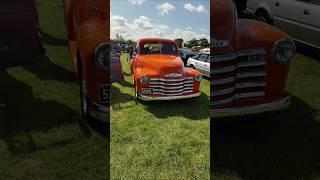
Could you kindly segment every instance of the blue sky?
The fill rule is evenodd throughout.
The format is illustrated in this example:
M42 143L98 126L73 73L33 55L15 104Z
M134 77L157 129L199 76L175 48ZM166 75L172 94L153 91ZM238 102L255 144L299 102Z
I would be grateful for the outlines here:
M178 38L182 38L186 41L192 38L205 38L209 39L210 25L210 17L209 13L210 7L210 0L169 0L165 1L161 0L111 0L111 24L110 28L111 34L111 38L115 37L117 33L122 35L126 39L130 39L135 40L142 37L153 37Z

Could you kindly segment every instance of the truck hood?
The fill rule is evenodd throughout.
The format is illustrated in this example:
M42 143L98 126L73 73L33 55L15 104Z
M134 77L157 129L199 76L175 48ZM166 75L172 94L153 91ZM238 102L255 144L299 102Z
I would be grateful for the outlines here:
M236 49L237 43L237 25L238 27L237 13L234 4L232 0L213 0L213 3L211 3L211 15L210 22L212 31L211 36L214 39L211 39L213 48L213 54L217 55L232 52Z
M138 57L140 60L141 65L144 73L153 76L151 75L159 76L157 75L163 76L168 74L175 73L182 74L184 77L184 66L183 62L179 56L171 55L162 55L156 54L158 55L141 55Z

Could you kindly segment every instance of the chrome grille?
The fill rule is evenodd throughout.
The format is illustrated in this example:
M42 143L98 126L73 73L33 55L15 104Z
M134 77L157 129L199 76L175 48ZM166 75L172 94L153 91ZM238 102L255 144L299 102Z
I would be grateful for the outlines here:
M185 78L170 79L168 78L150 78L149 87L153 89L153 93L154 95L169 96L175 96L182 95L188 93L192 93L193 91L193 77L187 77Z
M267 74L265 66L266 62L264 58L265 52L263 49L254 49L250 50L244 50L229 54L212 56L211 57L211 105L214 106L228 105L240 99L252 98L257 97L261 97L265 95L264 87L266 86L265 78Z

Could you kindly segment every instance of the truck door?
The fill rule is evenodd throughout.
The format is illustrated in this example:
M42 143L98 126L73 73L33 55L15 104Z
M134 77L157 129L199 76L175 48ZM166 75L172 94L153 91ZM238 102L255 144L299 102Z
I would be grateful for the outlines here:
M320 0L309 0L303 4L301 22L302 20L301 29L301 40L310 45L320 47Z
M300 39L300 29L301 13L303 4L302 0L274 0L273 4L272 5L272 12L273 16L272 18L275 26L276 26L287 33L292 37L295 39Z

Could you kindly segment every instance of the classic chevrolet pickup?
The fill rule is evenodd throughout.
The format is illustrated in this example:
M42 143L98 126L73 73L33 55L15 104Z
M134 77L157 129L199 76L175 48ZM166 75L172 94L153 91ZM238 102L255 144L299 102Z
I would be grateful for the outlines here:
M290 97L286 95L285 89L289 66L289 64L295 53L295 44L288 35L273 27L257 21L244 19L238 19L236 9L232 0L211 0L211 36L212 38L211 42L212 52L210 68L211 66L211 117L225 117L257 114L261 113L286 109L290 103Z
M182 60L179 55L177 44L173 40L154 38L147 38L137 40L136 51L133 57L130 61L130 67L135 89L135 97L145 101L158 100L168 100L190 98L200 96L199 88L202 77L201 73L191 68L185 68Z
M0 5L0 65L0 69L21 65L28 65L36 61L40 60L43 55L45 55L45 50L42 45L39 34L38 12L37 11L33 0L1 0Z
M121 65L119 60L119 56L114 52L110 41L109 32L108 28L110 24L110 17L109 13L110 9L110 3L106 0L84 0L80 2L76 0L65 0L65 21L67 29L69 42L69 46L75 70L80 83L81 105L82 114L84 120L89 120L93 118L103 121L107 121L109 108L109 95L110 83L117 80L122 77ZM110 77L110 67L112 68Z

